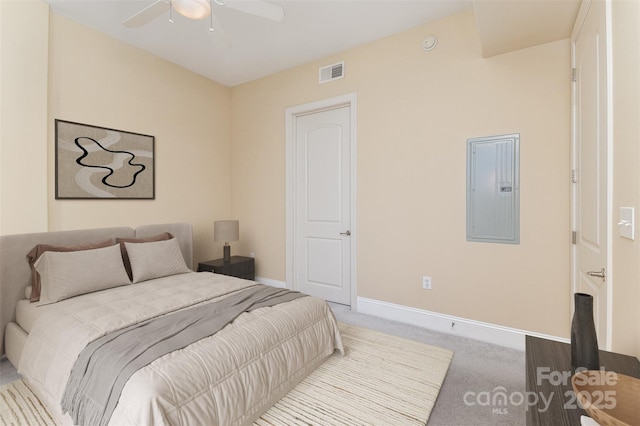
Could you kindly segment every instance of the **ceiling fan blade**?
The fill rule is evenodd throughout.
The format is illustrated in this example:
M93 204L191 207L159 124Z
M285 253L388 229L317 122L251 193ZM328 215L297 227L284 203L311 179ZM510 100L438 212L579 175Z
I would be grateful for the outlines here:
M134 28L143 26L150 22L169 10L170 6L170 3L163 0L158 0L149 6L122 22L123 25L130 28Z
M226 7L257 16L276 21L282 21L285 15L283 7L275 4L260 0L250 1L239 0L233 1L230 0L225 2Z

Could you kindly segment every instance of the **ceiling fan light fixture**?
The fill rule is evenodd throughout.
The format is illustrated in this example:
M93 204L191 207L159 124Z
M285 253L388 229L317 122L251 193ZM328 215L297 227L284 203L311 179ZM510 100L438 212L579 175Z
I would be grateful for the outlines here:
M188 18L193 19L203 19L211 14L211 6L208 0L172 0L171 4L176 11L182 15Z

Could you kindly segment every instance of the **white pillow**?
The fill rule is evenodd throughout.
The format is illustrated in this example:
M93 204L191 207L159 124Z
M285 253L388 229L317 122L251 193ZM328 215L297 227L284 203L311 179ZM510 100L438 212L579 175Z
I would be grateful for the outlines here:
M48 251L43 254L34 265L41 278L42 288L40 300L40 304L46 304L55 302L75 296L131 283L125 270L120 251L119 244L107 247L96 249L72 252L58 252Z
M191 271L186 265L176 237L168 240L144 243L124 243L130 260L133 280L133 284L148 280L172 275L186 273Z

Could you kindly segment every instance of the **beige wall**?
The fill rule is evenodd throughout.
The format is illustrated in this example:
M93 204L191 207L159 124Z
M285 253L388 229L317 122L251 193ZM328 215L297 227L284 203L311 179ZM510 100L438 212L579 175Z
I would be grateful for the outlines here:
M357 188L357 259L359 296L502 325L567 337L569 328L570 194L570 50L568 39L483 60L472 10L327 58L231 89L233 150L232 155L232 210L250 237L244 239L239 250L256 252L258 276L279 280L285 280L285 108L352 92L358 92ZM470 243L465 239L465 204L466 138L519 132L521 136L521 245ZM323 86L317 83L318 67L345 59L346 78ZM440 40L435 50L425 53L420 45L427 34L436 34ZM421 275L433 276L433 290L426 291L421 288Z
M47 4L40 1L18 2L2 2L2 90L2 233L13 233L172 222L190 222L194 227L196 261L216 257L222 249L213 244L213 221L230 215L230 159L231 153L229 89L203 77L55 14L49 14ZM61 119L141 133L155 136L156 200L55 200L54 153L54 119ZM24 44L5 50L9 39L21 39ZM31 155L29 163L23 162L25 150ZM5 65L13 60L11 68Z
M0 142L0 227L0 234L47 231L47 73L49 14L48 4L40 1L16 1L2 0L0 4Z
M358 256L358 295L512 327L567 337L570 312L569 257L569 83L569 42L560 41L483 60L471 10L338 55L230 89L54 14L50 16L45 2L0 1L1 66L0 143L0 233L9 233L179 221L194 223L197 260L218 257L220 248L212 243L214 219L233 217L241 220L241 241L232 248L236 254L256 253L259 276L285 280L285 108L352 92L358 93ZM53 120L57 118L155 135L156 139L156 201L58 201L54 199ZM465 144L466 138L514 132L521 133L521 244L516 246L465 242ZM639 81L640 10L637 2L614 1L614 224L619 206L635 206L640 212ZM614 237L613 349L640 355L640 243ZM346 79L324 85L317 85L317 67L345 59ZM420 42L431 32L440 38L435 51L422 51ZM433 291L420 289L420 276L433 276ZM19 163L25 146L31 155L28 167ZM382 225L390 220L403 226L391 229Z
M640 356L640 276L640 239L638 229L638 219L640 215L640 2L615 0L612 5L613 90L613 227L612 231L613 245L613 255L612 350ZM618 207L635 207L636 229L634 241L618 237Z
M51 14L49 109L49 142L54 138L54 118L141 133L155 136L156 200L54 200L54 169L49 168L49 230L172 222L190 222L194 227L196 261L216 256L212 242L214 219L227 217L230 212L230 111L229 89L210 80L55 14ZM52 143L49 150L49 165L54 164Z

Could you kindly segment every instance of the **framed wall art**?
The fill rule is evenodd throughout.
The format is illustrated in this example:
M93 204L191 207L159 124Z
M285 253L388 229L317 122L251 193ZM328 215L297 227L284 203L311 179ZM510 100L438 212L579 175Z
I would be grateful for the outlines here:
M56 119L55 124L55 199L155 199L154 147L155 137L146 135Z

